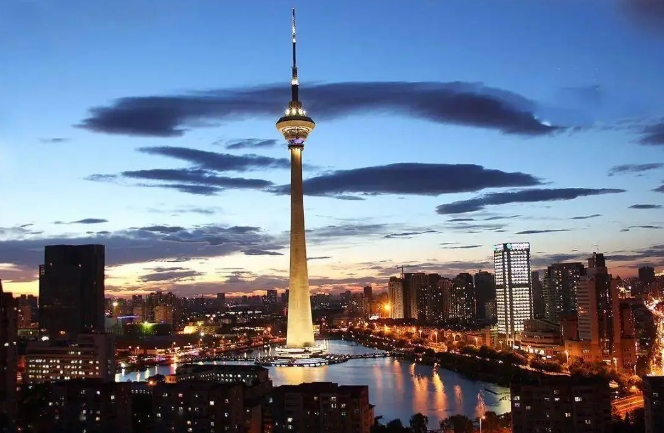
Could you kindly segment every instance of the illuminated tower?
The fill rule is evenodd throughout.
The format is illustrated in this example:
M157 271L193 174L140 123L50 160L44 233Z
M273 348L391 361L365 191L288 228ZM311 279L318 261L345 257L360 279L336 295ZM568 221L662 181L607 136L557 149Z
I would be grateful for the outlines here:
M314 120L307 116L298 95L299 86L296 62L296 48L295 9L293 9L292 20L292 62L291 99L283 117L277 121L276 126L288 143L288 147L291 157L291 219L290 242L290 276L288 306L287 343L287 348L304 348L314 346L314 339L307 264L303 197L302 156L305 141L315 126Z

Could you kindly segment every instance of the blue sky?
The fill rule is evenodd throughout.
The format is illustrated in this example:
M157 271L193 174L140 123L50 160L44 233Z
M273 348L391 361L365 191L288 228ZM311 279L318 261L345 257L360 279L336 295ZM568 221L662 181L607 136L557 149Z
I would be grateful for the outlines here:
M624 277L645 262L664 267L663 211L664 151L664 8L644 0L588 1L367 1L303 3L298 5L298 53L302 101L318 125L305 148L305 198L312 286L322 290L384 282L398 264L446 274L492 267L487 261L493 242L531 241L535 269L558 260L582 258L597 247L608 255L612 269ZM63 242L107 244L108 293L168 289L183 293L244 292L287 286L289 200L278 189L289 182L287 151L273 125L287 104L290 68L290 2L270 0L243 2L160 0L93 2L85 0L14 0L0 4L0 65L0 276L7 291L33 292L44 245Z

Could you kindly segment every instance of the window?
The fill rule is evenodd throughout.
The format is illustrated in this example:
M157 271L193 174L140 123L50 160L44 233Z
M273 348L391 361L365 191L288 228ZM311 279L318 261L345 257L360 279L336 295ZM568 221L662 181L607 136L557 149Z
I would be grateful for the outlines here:
M582 401L582 397L576 396L575 398L575 402L580 402Z

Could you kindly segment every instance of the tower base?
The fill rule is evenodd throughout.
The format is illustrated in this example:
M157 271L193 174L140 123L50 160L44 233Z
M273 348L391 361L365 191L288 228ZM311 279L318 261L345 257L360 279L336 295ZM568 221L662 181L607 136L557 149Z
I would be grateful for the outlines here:
M322 355L326 353L327 349L326 345L321 344L303 348L299 348L279 347L275 348L276 357L286 359L301 359L314 358Z

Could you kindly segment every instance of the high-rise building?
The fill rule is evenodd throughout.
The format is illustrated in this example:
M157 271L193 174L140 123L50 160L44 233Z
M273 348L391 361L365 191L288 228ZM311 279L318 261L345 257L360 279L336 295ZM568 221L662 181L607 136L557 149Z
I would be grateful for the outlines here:
M216 306L217 310L222 312L226 309L226 304L225 293L221 292L220 292L216 294Z
M268 312L273 313L277 311L279 302L278 293L276 289L267 289L263 304Z
M539 319L543 319L545 316L545 303L543 295L543 285L540 276L539 271L532 271L531 274L532 296L533 298L533 317Z
M602 360L612 362L620 342L616 338L616 326L614 322L618 316L617 310L618 306L617 285L608 272L603 254L594 253L588 260L587 276L583 277L577 294L577 307L579 339L590 342L591 358L595 361Z
M462 273L453 279L451 294L449 301L449 318L464 320L473 320L475 316L474 280L472 275L466 273Z
M39 279L39 314L40 328L46 332L51 339L75 338L80 333L105 332L104 287L105 245L46 245L44 264L40 266Z
M440 277L437 281L431 283L428 287L426 293L426 298L425 321L431 324L436 324L448 319L449 319L449 294L452 290L453 284L452 280Z
M274 389L271 410L274 421L274 433L303 432L356 433L369 433L374 422L373 408L369 402L369 393L367 385L357 386L347 386L326 382L314 382L297 385L283 385Z
M563 433L612 433L612 418L611 393L608 381L600 377L566 376L559 376L543 376L534 383L513 383L511 387L511 401L512 433L554 432Z
M577 293L581 284L582 279L586 274L585 268L583 264L579 262L571 263L557 263L548 267L544 278L544 291L543 295L545 312L545 316L547 320L556 321L563 317L577 314Z
M644 415L645 419L645 433L659 433L664 431L664 410L661 409L664 407L664 376L644 376L643 381Z
M474 275L474 279L476 303L477 318L481 320L488 320L489 318L486 311L487 302L496 300L496 294L495 279L494 275L486 271L480 271Z
M426 288L428 285L428 278L426 273L403 273L403 294L404 298L403 302L404 308L404 318L411 319L418 319L418 312L417 303L418 293L422 288Z
M389 317L393 319L404 319L404 305L403 301L404 299L403 280L396 277L390 277L388 284L388 299Z
M18 307L18 328L31 328L38 318L38 298L33 295L20 295L16 300Z
M371 315L374 311L372 286L365 286L363 290L364 304L364 315L367 316Z
M494 260L496 284L496 304L498 323L498 333L505 336L509 340L514 341L517 333L523 330L523 321L533 318L531 280L530 243L502 243L494 246Z
M306 139L315 127L314 121L307 116L302 103L299 99L299 90L298 71L296 63L296 49L295 10L293 10L292 23L292 52L293 56L291 87L291 99L284 115L277 122L276 127L287 141L291 159L291 184L290 188L291 208L290 249L289 292L286 345L290 348L303 348L315 346L307 263L303 196L302 155Z
M649 284L655 281L655 270L653 267L647 266L643 266L645 267L640 267L638 270L638 277L639 281L645 284Z
M0 431L5 426L13 427L17 406L16 392L17 366L17 324L18 318L16 302L11 293L4 293L2 285L2 281L0 279L0 427Z

